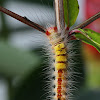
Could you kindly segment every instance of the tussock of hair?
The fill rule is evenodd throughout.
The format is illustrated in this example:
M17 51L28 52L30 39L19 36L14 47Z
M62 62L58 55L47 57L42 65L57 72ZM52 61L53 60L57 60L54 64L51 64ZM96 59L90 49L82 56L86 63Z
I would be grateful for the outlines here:
M54 58L53 60L53 54L51 52L50 44L49 46L48 44L44 47L42 48L45 49L46 52L45 52L43 56L46 57L45 61L43 61L43 63L47 63L48 61L48 66L45 66L47 67L43 69L43 73L41 73L45 76L43 80L45 80L44 83L45 84L42 88L44 92L45 90L45 94L44 94L40 97L42 98L46 97L45 98L44 100L53 100L53 92L52 88L53 90L55 83L54 85L53 78L55 76L54 73L54 68L53 70L54 66L54 60L53 62Z
M83 78L80 76L78 76L82 74L78 72L73 72L71 71L67 74L69 74L68 77L68 78L72 78L76 77Z
M82 48L78 47L76 42L79 42L74 40L69 42L68 43L67 48L68 46L68 53L67 51L68 55L68 66L69 64L68 69L68 83L69 87L68 85L69 90L69 94L70 93L68 98L69 98L68 100L70 100L70 98L71 97L74 97L72 96L71 96L71 92L73 95L74 91L78 93L78 90L80 90L76 87L80 87L78 85L79 82L77 82L77 77L82 78L80 76L81 72L80 74L79 71L77 67L78 64L83 64L79 62L81 61L77 61L79 60L75 58L78 56L80 56L79 51L78 53L79 49L80 49Z

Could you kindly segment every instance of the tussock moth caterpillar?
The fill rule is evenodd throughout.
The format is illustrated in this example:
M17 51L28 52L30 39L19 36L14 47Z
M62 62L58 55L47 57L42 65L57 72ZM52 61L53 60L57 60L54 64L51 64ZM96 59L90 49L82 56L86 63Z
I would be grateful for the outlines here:
M54 52L54 56L55 64L54 62L55 69L55 73L54 71L55 75L55 83L54 81L55 85L55 89L54 90L55 94L54 99L57 100L66 100L66 92L67 80L65 76L66 76L67 72L67 52L64 41L61 37L59 34L58 36L57 29L56 27L50 27L47 31L46 33L49 39L52 46L52 48Z
M74 60L76 55L78 56L79 54L75 51L77 50L73 51L72 48L73 46L75 50L79 48L75 48L78 46L75 47L75 43L74 42L76 41L71 42L69 42L70 38L66 37L62 36L64 35L58 34L58 32L57 27L50 27L48 28L47 29L46 34L48 38L51 45L51 46L50 50L48 50L50 58L51 59L49 63L50 63L50 67L46 69L46 72L48 72L43 74L49 75L47 76L46 75L47 79L47 81L49 76L49 80L49 81L48 80L46 85L45 91L47 91L47 94L45 94L46 98L46 100L69 100L73 98L72 93L72 91L73 93L75 88L75 91L77 91L75 87L74 87L75 85L75 79L73 78L77 77L75 76L74 75L79 75L79 73L77 73L77 70L75 74L74 69L76 67L72 65L75 65L75 61ZM77 76L78 77L80 76Z

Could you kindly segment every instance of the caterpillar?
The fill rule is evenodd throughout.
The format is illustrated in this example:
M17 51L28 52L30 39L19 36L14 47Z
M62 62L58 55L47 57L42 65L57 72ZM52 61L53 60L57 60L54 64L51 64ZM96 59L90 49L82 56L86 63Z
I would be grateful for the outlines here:
M46 71L45 75L47 80L46 83L47 83L45 87L47 88L43 88L46 93L45 94L46 100L73 100L74 96L73 94L78 92L78 88L80 83L79 81L77 85L77 79L84 81L81 78L83 77L80 73L77 65L81 62L81 60L79 57L80 62L72 60L74 59L78 59L74 57L80 56L80 53L75 51L81 49L79 48L81 47L77 48L79 46L76 46L77 44L75 40L71 41L71 39L72 38L68 37L66 30L63 36L60 32L59 34L58 31L57 27L48 27L46 31L46 35L49 41L51 48L46 48L49 53L48 53L50 57L51 60L46 60L50 63L49 68L46 69ZM80 71L82 72L81 69ZM81 65L82 67L82 64ZM77 66L77 69L76 67Z
M67 81L65 75L66 77L67 71L67 56L66 47L64 42L60 35L60 34L57 33L57 28L55 27L50 27L47 31L46 33L49 39L50 43L52 47L52 49L54 52L55 64L54 62L55 70L55 88L54 90L55 94L54 99L57 100L66 100L66 91Z

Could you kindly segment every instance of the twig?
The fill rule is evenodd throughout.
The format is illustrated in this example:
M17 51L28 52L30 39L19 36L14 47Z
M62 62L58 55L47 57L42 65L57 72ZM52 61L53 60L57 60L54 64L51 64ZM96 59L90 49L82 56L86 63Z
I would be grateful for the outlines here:
M83 22L72 29L72 30L80 28L84 28L85 27L97 19L100 18L100 12L96 14Z
M44 33L46 32L46 28L42 27L44 26L38 25L38 24L33 22L27 18L25 17L23 17L11 11L4 8L0 6L0 11L18 20L28 25L29 26L30 26Z
M63 2L63 0L55 0L55 8L56 18L56 22L57 28L59 33L63 32L62 31L65 27L64 13Z

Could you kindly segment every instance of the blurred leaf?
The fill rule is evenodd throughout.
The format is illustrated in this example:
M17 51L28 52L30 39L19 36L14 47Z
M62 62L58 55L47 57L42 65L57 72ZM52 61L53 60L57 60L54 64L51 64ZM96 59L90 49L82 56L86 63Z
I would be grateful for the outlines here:
M92 30L88 29L79 29L80 33L79 32L75 34L75 37L83 41L84 42L93 46L100 52L100 33L98 33Z
M90 88L92 89L100 87L100 66L99 68L100 64L99 65L98 67L97 61L94 65L92 61L91 63L92 63L91 67L88 68L86 80L86 85Z
M43 100L40 98L41 96L42 95L46 92L43 92L43 85L45 85L45 82L44 84L42 83L43 79L43 78L40 73L42 72L40 71L44 70L41 68L44 68L39 66L38 65L39 69L36 69L31 72L25 79L25 80L20 82L23 82L17 86L15 90L17 90L15 92L14 99L12 100Z
M77 97L79 98L75 100L100 100L100 89L92 89L94 90L89 90L82 92L81 93L79 97Z
M64 0L64 11L65 21L67 25L67 27L71 27L75 22L79 12L79 8L78 1L76 0Z
M6 76L13 77L17 76L21 76L25 75L33 69L38 65L40 61L39 57L38 57L33 53L30 52L17 49L11 46L6 42L2 41L0 41L0 73Z
M31 71L24 80L20 82L21 83L16 86L18 87L15 87L15 92L14 99L12 100L44 100L44 97L42 97L46 92L44 88L43 87L43 86L47 86L47 82L44 82L48 80L49 79L44 79L47 74L44 74L45 70L44 72L43 69L47 69L48 65L48 62L44 62L46 61L48 57L47 56L43 56L45 55L43 54L47 52L41 48L38 48L36 49L32 52L36 52L36 54L38 54L42 59L41 64L36 66L38 67L37 68ZM49 70L46 70L46 72L48 71L49 73Z

